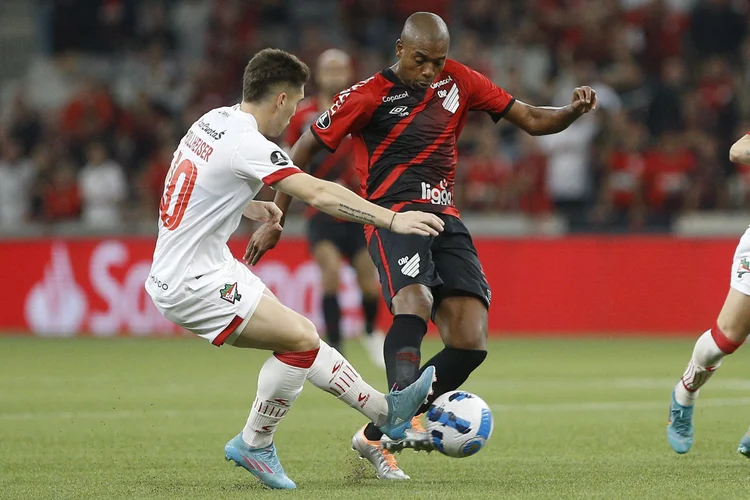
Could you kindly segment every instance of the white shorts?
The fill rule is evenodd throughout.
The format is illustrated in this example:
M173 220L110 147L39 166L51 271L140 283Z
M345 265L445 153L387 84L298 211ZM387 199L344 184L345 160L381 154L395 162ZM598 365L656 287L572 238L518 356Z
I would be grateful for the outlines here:
M741 293L750 296L750 228L748 228L740 240L735 252L732 271L730 286Z
M175 295L166 297L152 296L153 301L159 311L172 322L204 338L217 346L227 343L231 345L242 331L257 307L266 288L263 282L242 263L235 260L222 270L186 281L182 285L182 290Z

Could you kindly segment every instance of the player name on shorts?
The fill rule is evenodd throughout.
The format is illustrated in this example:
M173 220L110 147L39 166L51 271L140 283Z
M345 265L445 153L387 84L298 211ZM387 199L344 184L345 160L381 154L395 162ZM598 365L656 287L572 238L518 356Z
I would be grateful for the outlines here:
M199 157L203 160L207 162L214 149L192 131L188 131L184 140L185 145Z

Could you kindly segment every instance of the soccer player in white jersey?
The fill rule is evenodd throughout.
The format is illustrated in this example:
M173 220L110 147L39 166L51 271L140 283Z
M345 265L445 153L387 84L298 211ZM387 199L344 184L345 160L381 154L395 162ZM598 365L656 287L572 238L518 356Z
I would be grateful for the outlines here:
M305 380L330 393L375 422L387 434L402 439L409 422L431 391L434 374L431 370L406 389L385 395L370 387L340 353L321 341L312 322L281 304L256 275L231 255L226 243L243 216L271 224L280 221L281 211L272 203L252 200L265 183L336 217L386 228L401 234L438 235L444 224L436 215L419 212L396 213L370 203L340 185L314 178L298 169L281 149L263 136L278 136L287 126L303 94L310 70L294 56L277 49L266 49L253 56L243 75L243 101L238 105L211 110L194 123L180 142L167 178L161 203L158 237L146 288L158 310L168 319L219 346L223 344L273 351L260 371L256 398L244 429L225 446L225 456L255 475L262 483L273 488L295 488L279 462L273 442L274 431L300 393Z
M720 366L724 357L736 351L742 344L750 332L750 227L740 240L735 253L731 271L730 290L714 327L705 332L696 342L691 358L683 375L673 390L667 434L668 441L674 451L680 454L688 453L693 443L693 409L700 389ZM732 146L730 153L731 162L750 164L750 131ZM738 451L750 459L750 430L740 441Z

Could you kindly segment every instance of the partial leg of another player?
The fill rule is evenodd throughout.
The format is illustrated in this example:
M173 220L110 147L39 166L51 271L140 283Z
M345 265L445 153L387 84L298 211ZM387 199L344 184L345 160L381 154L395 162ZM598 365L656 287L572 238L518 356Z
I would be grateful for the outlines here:
M271 488L294 488L295 484L286 475L278 459L273 441L273 436L277 426L289 410L301 391L305 380L309 380L316 386L335 395L350 406L377 423L383 432L396 438L402 437L410 419L430 393L434 372L426 373L414 384L401 391L385 395L373 389L337 351L320 340L314 326L309 320L281 304L270 292L264 294L250 319L232 345L238 347L273 350L274 354L266 361L259 375L256 399L243 431L227 443L225 449L226 457L246 469Z
M682 377L673 390L667 433L668 442L674 451L681 454L688 452L693 444L693 411L700 389L709 379L718 368L725 356L731 354L741 346L750 331L750 296L731 288L714 327L705 332L696 342L692 356ZM739 447L740 452L750 457L750 435L746 435L742 440Z
M380 297L379 285L376 276L376 269L367 251L366 247L362 247L352 258L352 265L356 273L358 284L362 294L362 306L365 322L365 334L362 338L364 346L369 353L372 363L385 370L385 364L383 353L385 336L382 331L376 329L376 322Z
M332 241L328 240L316 241L312 248L313 255L320 270L323 295L322 302L322 308L326 329L326 339L331 346L340 351L341 347L341 310L338 298L339 282L339 275L342 259L340 251Z

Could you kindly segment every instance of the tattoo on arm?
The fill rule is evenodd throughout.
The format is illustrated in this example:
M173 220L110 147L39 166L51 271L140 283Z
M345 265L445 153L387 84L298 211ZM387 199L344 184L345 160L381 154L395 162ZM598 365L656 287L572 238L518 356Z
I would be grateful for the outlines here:
M339 204L339 212L343 214L349 215L358 221L368 224L375 224L376 218L374 215L357 209L343 204Z

